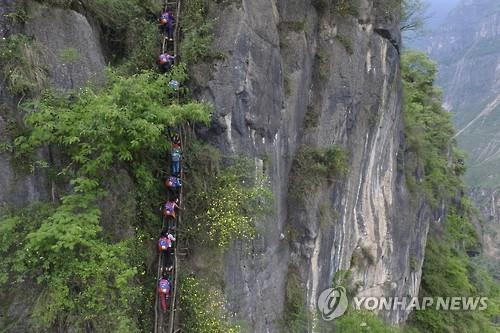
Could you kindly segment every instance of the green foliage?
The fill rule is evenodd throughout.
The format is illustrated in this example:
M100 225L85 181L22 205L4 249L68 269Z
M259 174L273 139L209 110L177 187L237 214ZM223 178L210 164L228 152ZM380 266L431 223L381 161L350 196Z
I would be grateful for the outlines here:
M317 72L320 79L320 81L326 81L329 79L331 70L330 69L329 55L327 51L320 47L315 56L315 67L317 68Z
M69 62L69 63L78 61L80 59L80 55L78 51L74 48L66 48L60 52L59 57L62 62Z
M442 102L441 93L434 85L437 69L436 64L430 60L425 54L417 52L408 52L402 56L402 66L404 93L404 113L405 131L409 153L413 153L417 158L406 166L407 178L408 182L419 186L420 190L425 194L429 202L434 205L438 204L439 198L448 199L452 197L462 189L462 182L459 177L464 172L463 161L463 154L459 152L453 139L454 129L450 114L441 107ZM423 179L417 179L416 183L412 178L419 169L423 169L424 173Z
M460 177L464 172L464 154L457 149L453 138L454 130L449 113L442 109L441 92L434 87L434 83L437 70L436 64L429 60L425 54L414 52L408 52L402 56L402 67L404 91L404 117L408 156L411 156L406 166L406 176L408 183L424 194L427 201L434 205L446 201L450 207L443 226L432 226L436 231L428 239L424 264L420 296L441 296L446 297L487 296L490 300L487 311L439 311L432 308L415 312L412 321L413 325L423 332L462 332L466 327L468 332L495 332L490 322L491 315L498 312L498 288L480 265L476 265L465 253L469 250L477 250L477 237L474 227L469 220L473 213L471 205L465 198L459 202L455 199L461 196L463 185Z
M336 38L344 47L347 53L351 55L354 53L352 42L350 38L346 36L342 35L337 35Z
M182 44L181 45L181 52L183 59L183 61L190 65L209 59L215 56L212 46L213 40L212 27L213 29L213 20L207 18L208 16L209 2L206 0L188 0L183 3L183 12L182 27L184 35Z
M256 177L254 173L255 167L254 163L248 159L242 157L223 159L219 152L213 147L195 142L190 144L185 155L185 168L189 176L189 187L185 201L190 208L185 214L186 219L190 223L186 226L188 237L197 242L219 248L226 248L232 240L238 239L243 240L249 240L253 238L255 233L254 225L256 218L269 211L272 200L271 192L266 187L265 179L261 176Z
M312 4L318 13L319 15L323 15L327 13L331 13L333 15L339 15L343 17L353 16L355 17L359 15L359 0L312 0Z
M142 16L144 17L146 14L157 13L161 11L161 5L154 1L150 0L143 1L135 0L40 0L40 2L54 6L66 8L82 6L103 26L118 31L124 31L129 24L134 18Z
M304 119L304 127L308 129L309 128L313 128L318 126L319 125L320 117L320 110L311 105L308 105L306 113Z
M332 12L338 14L342 16L355 16L355 17L359 15L359 4L357 0L334 0L334 4L332 8Z
M10 20L13 25L18 24L23 24L29 19L27 14L25 8L23 8L23 4L19 4L15 6L13 10L9 12L4 14L4 17Z
M435 333L448 332L463 332L465 327L470 332L496 332L489 319L499 311L499 290L492 280L480 266L474 264L463 252L455 250L451 240L439 240L430 238L427 243L426 254L423 269L423 275L420 296L459 296L464 297L471 296L475 297L484 296L488 297L488 309L484 311L439 311L433 308L428 308L424 310L415 312L411 323L423 332Z
M347 313L335 321L335 332L350 333L403 333L401 332L410 333L416 333L416 330L408 328L399 328L393 327L385 323L379 318L372 313L360 311L348 311Z
M37 285L38 295L33 301L32 317L30 322L33 331L41 331L51 328L56 322L66 329L70 326L82 331L90 325L97 332L139 332L136 320L137 316L134 309L142 292L141 287L133 283L133 279L140 267L140 263L132 254L136 245L132 240L110 245L99 236L99 211L96 205L97 192L77 193L63 197L61 206L56 208L47 204L35 203L19 212L8 212L0 217L0 225L2 240L0 251L1 284L2 288L16 289L33 288ZM120 326L127 329L118 330Z
M33 128L31 135L18 137L15 141L18 154L30 154L39 147L45 144L50 144L58 146L68 153L70 161L68 166L75 170L77 175L97 176L119 161L124 162L141 161L142 156L154 156L168 149L168 142L164 136L167 126L175 126L187 121L208 123L210 116L210 110L205 104L189 103L185 105L171 104L176 93L168 85L170 77L149 72L145 72L129 77L121 77L111 73L108 87L99 93L88 87L77 92L65 93L45 92L40 99L29 104L37 112L30 112L24 121ZM139 164L134 164L133 173L138 181L143 178L142 170ZM146 184L154 181L149 179Z
M189 64L195 64L211 58L213 54L212 49L213 37L211 33L212 23L208 22L195 28L187 30L184 40L181 46L181 50L184 61Z
M312 313L306 308L306 296L305 283L301 281L298 272L291 268L287 274L286 287L284 315L283 332L294 333L304 332L307 331L308 325L312 318Z
M0 279L0 285L4 287L9 280L15 278L15 282L19 283L23 281L22 277L18 276L14 277L9 274L11 270L15 272L22 271L27 268L24 261L25 254L21 252L15 252L16 248L25 245L24 239L26 234L39 227L40 221L49 217L53 207L48 204L38 203L36 202L31 205L30 209L26 209L18 211L12 210L3 212L0 218Z
M179 291L182 320L185 332L196 333L235 333L239 332L239 326L234 326L229 324L229 318L222 295L218 290L214 289L211 281L188 276L180 279L180 287Z
M154 67L154 59L157 57L159 40L157 27L155 23L151 21L151 16L160 14L161 8L161 3L156 1L150 0L143 1L137 0L41 0L40 2L46 3L52 6L56 6L64 8L72 8L78 10L85 9L85 14L93 19L101 26L104 37L109 43L114 60L123 65L121 69L129 73L136 73L144 69L149 69ZM122 60L127 57L126 61Z
M144 69L148 69L154 66L159 50L158 31L158 27L156 23L149 20L138 18L134 18L130 23L125 40L126 44L125 46L127 54L126 60L119 65L119 70L128 73L137 73Z
M47 85L47 73L42 64L41 59L43 55L43 50L41 46L34 41L23 35L13 35L1 40L0 41L0 63L2 72L7 82L7 87L13 94L24 95L31 95L39 92Z
M447 235L448 240L455 246L457 250L466 251L466 250L475 249L477 246L477 235L473 225L470 222L466 216L456 214L455 214L454 210L447 215L445 222L445 228Z
M304 146L300 147L292 166L291 177L291 189L292 193L296 198L309 192L324 182L332 182L336 179L346 174L348 169L347 164L347 158L345 153L339 146L333 145L328 148L316 148L309 146Z

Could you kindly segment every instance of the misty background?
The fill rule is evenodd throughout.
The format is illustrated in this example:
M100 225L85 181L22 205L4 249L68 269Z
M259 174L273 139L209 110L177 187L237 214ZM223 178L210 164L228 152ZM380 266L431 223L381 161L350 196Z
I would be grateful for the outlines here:
M444 20L448 14L450 10L452 10L461 0L428 0L427 2L429 6L428 12L430 16L427 24L429 29L433 29L439 26Z

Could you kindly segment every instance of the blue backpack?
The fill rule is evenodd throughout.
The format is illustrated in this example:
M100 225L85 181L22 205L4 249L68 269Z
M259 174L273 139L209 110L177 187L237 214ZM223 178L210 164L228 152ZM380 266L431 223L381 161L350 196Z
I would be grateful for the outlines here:
M181 160L181 156L180 151L179 153L176 149L176 151L172 152L172 161L175 162L179 162Z
M179 82L175 80L171 80L169 83L169 87L174 88L172 89L177 89L179 86Z

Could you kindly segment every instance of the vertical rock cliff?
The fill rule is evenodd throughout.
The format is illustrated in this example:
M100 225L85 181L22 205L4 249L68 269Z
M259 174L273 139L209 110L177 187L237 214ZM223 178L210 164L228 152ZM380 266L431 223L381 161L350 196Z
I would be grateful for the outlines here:
M417 295L429 217L424 213L417 218L402 178L401 133L401 94L399 66L400 36L395 8L378 1L360 1L346 12L321 8L316 1L244 1L220 4L211 10L216 19L216 48L224 57L210 65L201 65L194 70L198 96L215 104L216 111L212 127L206 136L229 153L251 154L270 177L275 198L275 215L259 224L260 237L250 249L237 246L225 256L224 280L231 309L237 317L248 322L253 332L277 332L287 304L287 292L293 287L304 292L303 305L313 310L320 292L330 286L337 271L351 269L353 273L349 286L355 293L365 295ZM348 175L297 196L290 172L301 144L324 149L336 145L344 149L348 157ZM385 314L391 322L402 322L407 317L406 313L393 312ZM306 178L316 175L299 175Z
M352 271L346 286L353 294L372 296L413 296L418 294L427 232L432 216L423 201L410 195L405 186L401 105L402 97L399 68L400 38L397 2L377 0L341 1L301 0L238 0L213 2L209 15L216 20L214 47L221 55L218 59L192 68L195 95L214 104L215 112L211 127L200 131L201 135L228 154L245 154L255 158L258 171L268 176L274 196L274 212L257 224L258 237L250 244L236 242L223 258L223 282L230 310L249 332L280 332L294 296L299 295L299 302L304 309L314 310L318 295L331 285L338 271ZM85 16L68 9L56 9L29 2L30 20L19 29L47 48L44 65L49 81L59 88L78 88L89 80L100 82L104 68L104 53L99 32ZM321 182L303 194L295 187L295 177L317 177L313 174L296 175L292 171L304 145L323 151L335 146L346 154L348 173ZM14 167L10 156L3 153L0 157L0 204L20 205L39 199L51 199L51 185L43 175L20 173ZM3 136L8 119L19 120L12 110L17 101L1 86L1 98L11 111L0 114L0 128ZM19 295L5 312L10 317L22 318L25 309ZM408 313L395 311L381 314L391 323L406 321ZM0 3L6 13L14 2L5 0ZM311 332L315 324L312 316L306 323ZM9 26L2 21L2 34L6 34Z

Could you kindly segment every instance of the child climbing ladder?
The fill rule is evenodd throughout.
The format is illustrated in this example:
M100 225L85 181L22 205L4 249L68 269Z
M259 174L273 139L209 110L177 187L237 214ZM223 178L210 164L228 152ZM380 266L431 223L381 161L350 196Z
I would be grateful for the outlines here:
M176 254L177 246L177 229L180 224L182 215L180 211L176 214L166 213L164 205L162 209L161 219L162 227L158 242L158 252L155 312L155 333L171 333L178 332L175 327L176 302L177 260ZM160 69L164 73L170 71L177 61L178 39L179 33L178 29L180 6L180 0L175 1L166 1L159 20L162 39L160 54L158 61ZM182 147L181 136L177 133L173 135L169 132L169 136L172 142L172 147L170 155L170 165L165 168L173 173L164 181L169 194L165 201L169 203L174 202L175 206L182 201L182 192L183 176L181 159L182 155Z
M161 51L158 59L158 63L161 71L165 73L168 72L177 61L177 40L179 35L178 32L178 19L180 8L180 1L175 1L173 2L166 2L164 9L159 19L162 36L162 40Z

